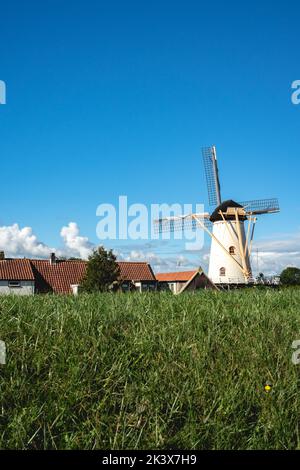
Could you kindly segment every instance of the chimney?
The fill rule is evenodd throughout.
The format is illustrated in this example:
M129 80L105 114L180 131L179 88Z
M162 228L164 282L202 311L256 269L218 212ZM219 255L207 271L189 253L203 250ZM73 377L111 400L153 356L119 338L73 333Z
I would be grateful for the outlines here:
M5 260L5 252L4 251L0 251L0 260Z
M50 255L50 265L52 265L56 264L56 256L54 252L53 251Z

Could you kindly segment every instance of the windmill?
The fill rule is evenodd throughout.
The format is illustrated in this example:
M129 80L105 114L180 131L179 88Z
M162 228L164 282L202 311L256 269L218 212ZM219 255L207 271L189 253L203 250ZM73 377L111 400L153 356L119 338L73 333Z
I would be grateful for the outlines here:
M237 203L233 199L222 201L216 152L216 147L203 147L202 152L208 192L209 205L215 207L211 213L205 212L162 218L155 221L155 226L158 232L170 232L190 228L194 229L198 228L202 229L210 236L211 240L208 277L217 285L243 285L253 283L250 259L255 226L259 215L279 212L279 204L277 198L246 201Z

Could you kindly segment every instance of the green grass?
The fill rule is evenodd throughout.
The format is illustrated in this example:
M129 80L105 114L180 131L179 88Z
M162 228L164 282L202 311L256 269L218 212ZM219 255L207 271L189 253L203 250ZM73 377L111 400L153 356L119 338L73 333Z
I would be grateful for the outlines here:
M293 365L291 342L300 338L300 289L272 290L249 289L226 293L204 291L175 297L167 293L155 294L109 294L70 296L0 297L0 338L7 344L7 364L0 366L0 448L5 449L155 449L300 449L299 426L300 397L299 382L300 366ZM266 380L274 384L270 394L263 391Z

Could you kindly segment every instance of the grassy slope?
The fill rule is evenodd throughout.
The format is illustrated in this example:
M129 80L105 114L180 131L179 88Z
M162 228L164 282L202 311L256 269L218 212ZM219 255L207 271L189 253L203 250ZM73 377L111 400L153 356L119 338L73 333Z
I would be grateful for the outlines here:
M170 448L225 449L300 448L299 427L300 396L299 385L300 366L291 364L291 341L300 338L300 289L282 291L250 290L227 293L202 292L175 297L168 294L104 295L73 297L39 296L24 298L0 297L0 339L6 341L8 351L7 364L0 367L0 448ZM273 383L272 393L266 395L263 385L267 379Z

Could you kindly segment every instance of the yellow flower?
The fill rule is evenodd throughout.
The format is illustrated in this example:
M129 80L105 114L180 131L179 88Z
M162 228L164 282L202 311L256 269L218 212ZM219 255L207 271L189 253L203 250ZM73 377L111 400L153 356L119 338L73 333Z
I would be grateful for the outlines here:
M267 386L266 384L264 388L267 393L271 391L271 387L268 383Z

